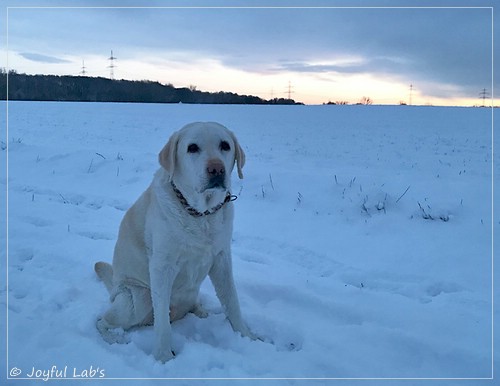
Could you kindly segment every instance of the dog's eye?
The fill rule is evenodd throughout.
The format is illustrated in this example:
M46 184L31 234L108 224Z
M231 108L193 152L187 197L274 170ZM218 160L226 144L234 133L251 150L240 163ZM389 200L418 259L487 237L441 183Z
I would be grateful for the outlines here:
M187 149L187 152L190 153L198 153L200 150L199 146L196 144L190 144Z
M229 151L231 148L228 142L224 141L221 141L220 145L220 149L223 151Z

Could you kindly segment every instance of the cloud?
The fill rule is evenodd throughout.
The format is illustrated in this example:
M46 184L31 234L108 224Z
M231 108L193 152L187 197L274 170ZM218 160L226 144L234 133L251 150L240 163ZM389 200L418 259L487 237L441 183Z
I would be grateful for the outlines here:
M68 63L60 57L87 59L92 56L102 57L104 68L111 48L120 61L131 60L160 62L195 63L211 59L232 70L263 75L288 74L320 76L330 78L335 75L370 75L386 79L396 79L404 84L414 84L430 95L434 85L455 85L456 89L446 86L443 90L463 90L464 94L475 96L482 88L491 85L492 46L491 10L487 8L415 8L232 8L214 9L206 8L152 9L148 8L16 9L9 12L9 43L11 51L22 52L24 58L41 63ZM390 5L411 5L399 0ZM46 54L31 54L35 50ZM440 94L447 91L437 90Z
M70 63L70 61L63 59L51 56L41 54L24 52L25 53L19 53L19 55L31 61L46 63L58 64L59 63Z
M403 58L393 57L367 57L363 58L359 57L358 58L334 60L308 63L309 62L285 62L280 64L275 71L289 71L303 73L319 73L352 74L373 74L396 75L404 73L404 69L408 66L409 61Z

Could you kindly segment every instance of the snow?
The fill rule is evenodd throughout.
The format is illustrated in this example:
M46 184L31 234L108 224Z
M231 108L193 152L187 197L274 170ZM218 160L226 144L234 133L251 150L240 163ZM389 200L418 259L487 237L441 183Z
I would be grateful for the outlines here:
M191 378L269 378L263 384L304 384L295 378L349 378L345 384L387 385L385 380L362 381L358 378L490 378L499 361L492 358L492 225L499 226L498 210L492 220L492 114L490 109L395 106L237 106L8 102L8 138L2 142L2 164L6 161L8 143L8 257L8 285L1 286L3 304L8 296L8 349L2 344L1 372L29 384L44 376L74 378L75 384L89 378L175 378L176 386L204 383ZM243 181L233 175L233 194L238 194L233 240L233 268L243 314L249 327L267 341L252 341L233 332L208 281L203 283L199 299L211 314L204 320L191 315L173 324L173 344L177 357L166 364L157 363L151 355L154 337L151 326L130 331L131 344L107 345L94 327L96 319L108 306L107 292L92 270L95 261L110 261L120 221L127 209L150 182L157 167L157 154L173 131L192 121L219 121L236 133L247 155ZM6 168L2 167L0 181L4 195L7 185ZM6 330L5 310L2 306L1 329ZM455 385L455 380L440 380L438 385ZM404 385L423 384L418 380L407 380ZM459 384L474 385L479 381L469 380ZM307 384L329 383L318 379ZM255 384L250 379L236 384Z

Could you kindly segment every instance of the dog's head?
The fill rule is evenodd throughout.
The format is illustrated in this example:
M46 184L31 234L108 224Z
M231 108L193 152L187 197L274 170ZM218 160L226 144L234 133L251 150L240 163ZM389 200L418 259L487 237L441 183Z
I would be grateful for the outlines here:
M222 125L212 122L195 122L187 125L173 134L159 155L159 161L161 165L169 174L170 178L185 196L191 206L200 211L204 211L223 201L231 185L231 173L236 163L239 178L243 178L242 169L245 162L245 155L234 134Z

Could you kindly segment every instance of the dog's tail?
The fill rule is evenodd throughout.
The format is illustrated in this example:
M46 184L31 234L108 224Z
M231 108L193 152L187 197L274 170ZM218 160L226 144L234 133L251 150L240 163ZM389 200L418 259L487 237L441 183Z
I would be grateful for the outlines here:
M103 262L97 262L94 267L94 269L97 275L100 279L105 285L109 293L111 293L113 286L113 269L111 265L107 263Z

